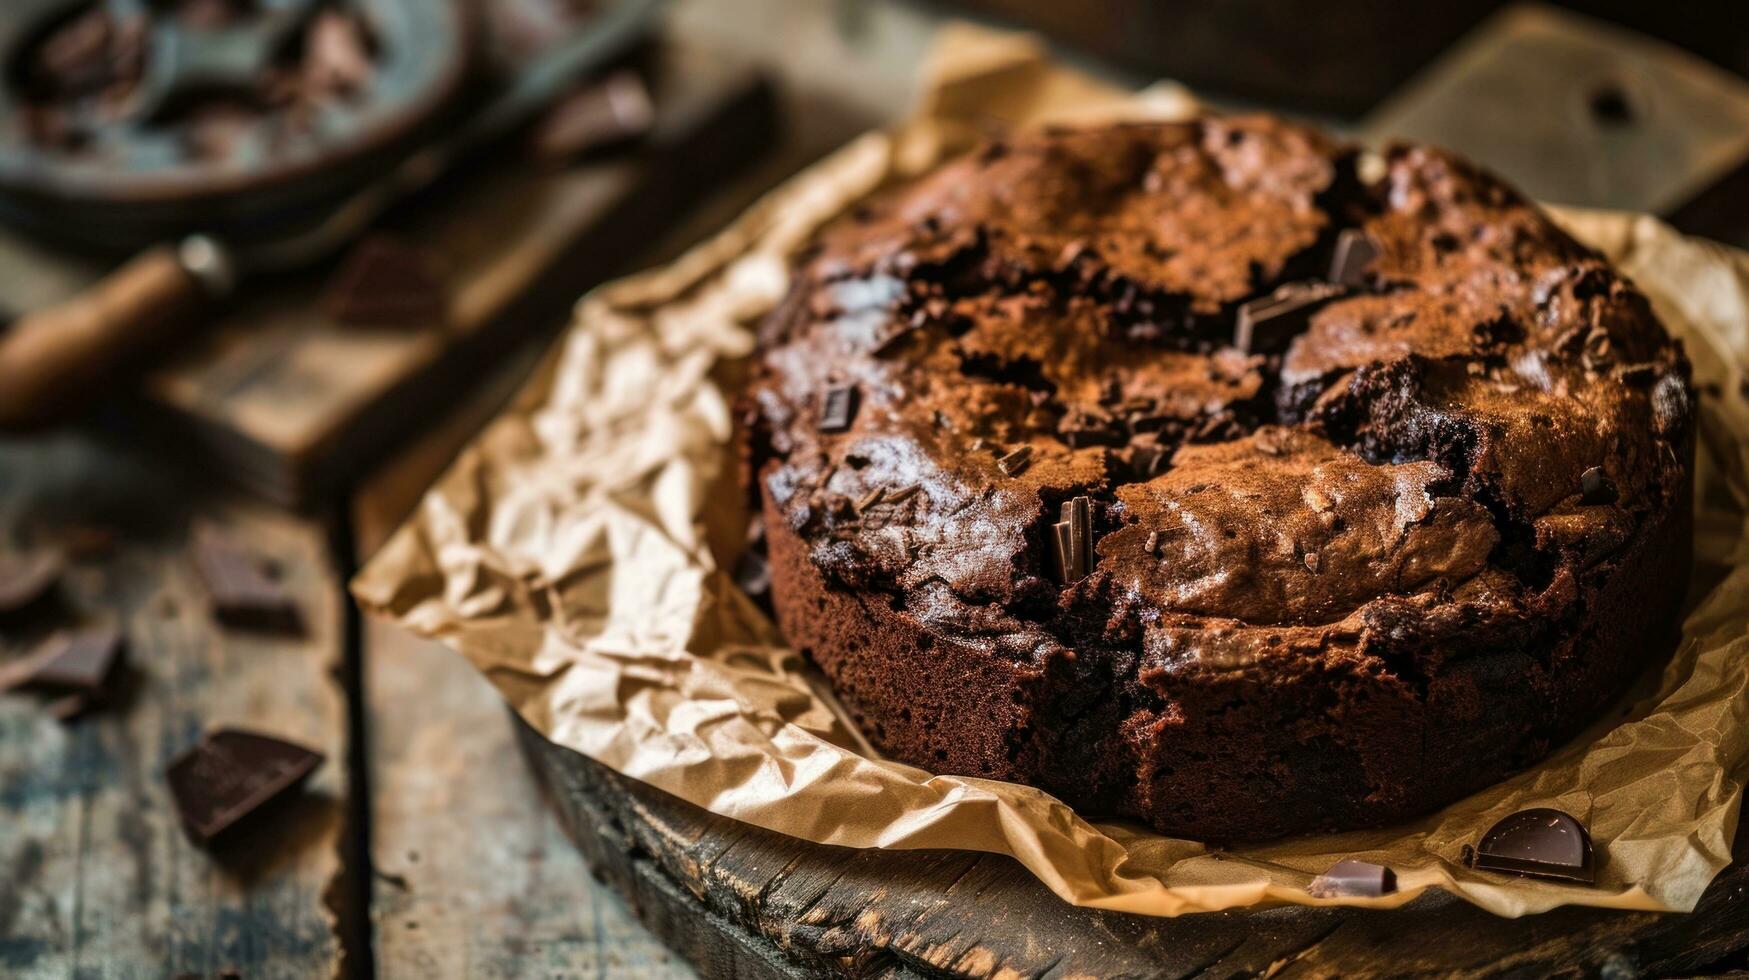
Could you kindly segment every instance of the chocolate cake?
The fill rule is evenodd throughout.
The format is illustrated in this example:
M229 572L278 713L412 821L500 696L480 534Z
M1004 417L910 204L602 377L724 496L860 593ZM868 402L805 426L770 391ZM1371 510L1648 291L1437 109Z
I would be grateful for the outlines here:
M1598 717L1630 680L1669 652L1690 562L1694 399L1686 359L1634 286L1497 180L1445 151L1404 144L1372 157L1279 119L1212 118L1046 132L993 142L845 215L796 259L791 293L765 323L746 411L749 484L762 508L774 608L788 639L820 665L855 719L884 753L932 771L1032 783L1092 816L1131 815L1170 835L1229 841L1385 823L1427 812L1527 765Z

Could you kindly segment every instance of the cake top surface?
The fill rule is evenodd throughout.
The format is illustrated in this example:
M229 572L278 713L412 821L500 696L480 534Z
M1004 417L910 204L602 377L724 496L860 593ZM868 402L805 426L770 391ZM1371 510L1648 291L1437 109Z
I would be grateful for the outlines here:
M1262 116L1038 131L992 143L845 215L798 258L790 296L766 322L751 400L755 463L765 490L830 582L879 594L945 638L1025 661L1095 647L1138 652L1141 678L1366 654L1354 637L1381 622L1464 622L1486 643L1489 623L1557 614L1576 600L1573 582L1630 538L1647 515L1676 505L1693 414L1686 360L1633 286L1497 180L1449 154L1420 146L1394 146L1368 167L1354 150L1305 128ZM1084 527L1059 531L1084 496ZM1077 563L1069 531L1085 534L1086 559Z

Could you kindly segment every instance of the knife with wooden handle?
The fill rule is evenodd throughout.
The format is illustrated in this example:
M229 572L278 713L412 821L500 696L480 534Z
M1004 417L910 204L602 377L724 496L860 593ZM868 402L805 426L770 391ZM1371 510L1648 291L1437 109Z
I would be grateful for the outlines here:
M0 431L27 431L57 422L71 409L92 400L94 388L154 352L163 349L199 325L207 303L229 291L233 278L232 264L224 248L210 238L194 235L176 246L162 245L141 253L75 297L57 305L25 314L0 335Z

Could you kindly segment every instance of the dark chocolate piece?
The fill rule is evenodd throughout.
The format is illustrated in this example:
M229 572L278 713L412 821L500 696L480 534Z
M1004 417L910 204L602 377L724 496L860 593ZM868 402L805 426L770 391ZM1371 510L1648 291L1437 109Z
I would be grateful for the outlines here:
M1351 859L1343 859L1313 880L1307 890L1313 897L1326 898L1342 896L1363 897L1379 897L1394 893L1397 889L1395 874L1390 868L1378 864Z
M211 601L212 615L219 622L236 628L272 632L295 633L302 631L302 617L294 597L266 571L263 561L231 542L220 529L199 524L192 534L191 547L196 571Z
M1585 470L1581 476L1581 502L1588 505L1595 505L1613 503L1617 498L1617 489L1601 466L1594 466Z
M277 738L235 729L215 730L170 763L165 774L184 827L197 842L208 842L304 781L324 761L321 753Z
M1366 284L1366 269L1380 256L1381 251L1377 243L1368 232L1360 229L1345 229L1339 235L1333 255L1329 278L1331 282L1347 286L1357 287Z
M361 241L344 260L330 282L324 304L328 315L341 324L408 328L442 326L447 322L449 303L447 289L436 268L437 263L431 254L391 236L378 234Z
M16 687L98 696L104 691L121 657L124 641L122 633L115 626L103 625L52 635L22 660L13 662L0 671L0 690Z
M1595 883L1595 873L1592 841L1584 826L1572 816L1552 808L1531 808L1505 817L1484 834L1475 849L1474 867L1478 869L1588 884Z
M534 132L533 147L539 159L551 163L568 162L588 153L627 143L648 134L656 116L647 85L634 71L621 71L599 82L589 84L562 98L549 110Z
M858 389L853 385L831 387L827 390L823 400L818 427L821 432L841 432L847 430L853 421L859 405Z
M1030 463L1033 452L1031 445L1023 445L1000 457L997 461L998 466L1005 475L1012 477L1024 471Z
M65 568L65 559L59 552L51 550L39 550L20 554L0 555L0 615L21 611L41 600L56 586Z
M1281 350L1293 336L1304 330L1312 314L1325 303L1343 292L1342 287L1315 283L1290 283L1280 287L1268 296L1250 300L1239 307L1234 334L1234 346L1248 354Z

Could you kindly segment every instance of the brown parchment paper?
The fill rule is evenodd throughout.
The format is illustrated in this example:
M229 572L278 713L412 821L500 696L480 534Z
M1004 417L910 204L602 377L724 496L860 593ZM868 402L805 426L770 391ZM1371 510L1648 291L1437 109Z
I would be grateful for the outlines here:
M478 438L353 584L361 603L465 654L528 722L553 740L715 813L815 842L859 847L968 849L1013 855L1067 902L1157 916L1274 903L1397 906L1436 886L1503 916L1530 914L1566 904L1688 911L1730 856L1748 750L1749 540L1745 523L1745 369L1749 362L1749 256L1678 235L1648 216L1555 211L1558 221L1621 264L1649 295L1668 326L1685 340L1703 386L1695 599L1675 658L1611 716L1534 769L1409 825L1218 852L1125 823L1091 823L1045 793L1019 785L933 774L878 758L837 712L830 695L726 575L744 527L730 451L732 383L752 348L750 326L784 294L787 257L821 224L882 183L919 171L993 126L1186 114L1195 108L1182 89L1118 93L1051 64L1027 38L955 26L941 37L916 118L891 132L868 134L795 177L724 231L668 266L599 288L580 302L571 334L514 406ZM1588 822L1603 858L1596 888L1582 888L1471 872L1459 863L1460 849L1504 814L1531 805L1557 806ZM1383 899L1313 899L1303 890L1313 876L1350 855L1393 866L1402 890Z

